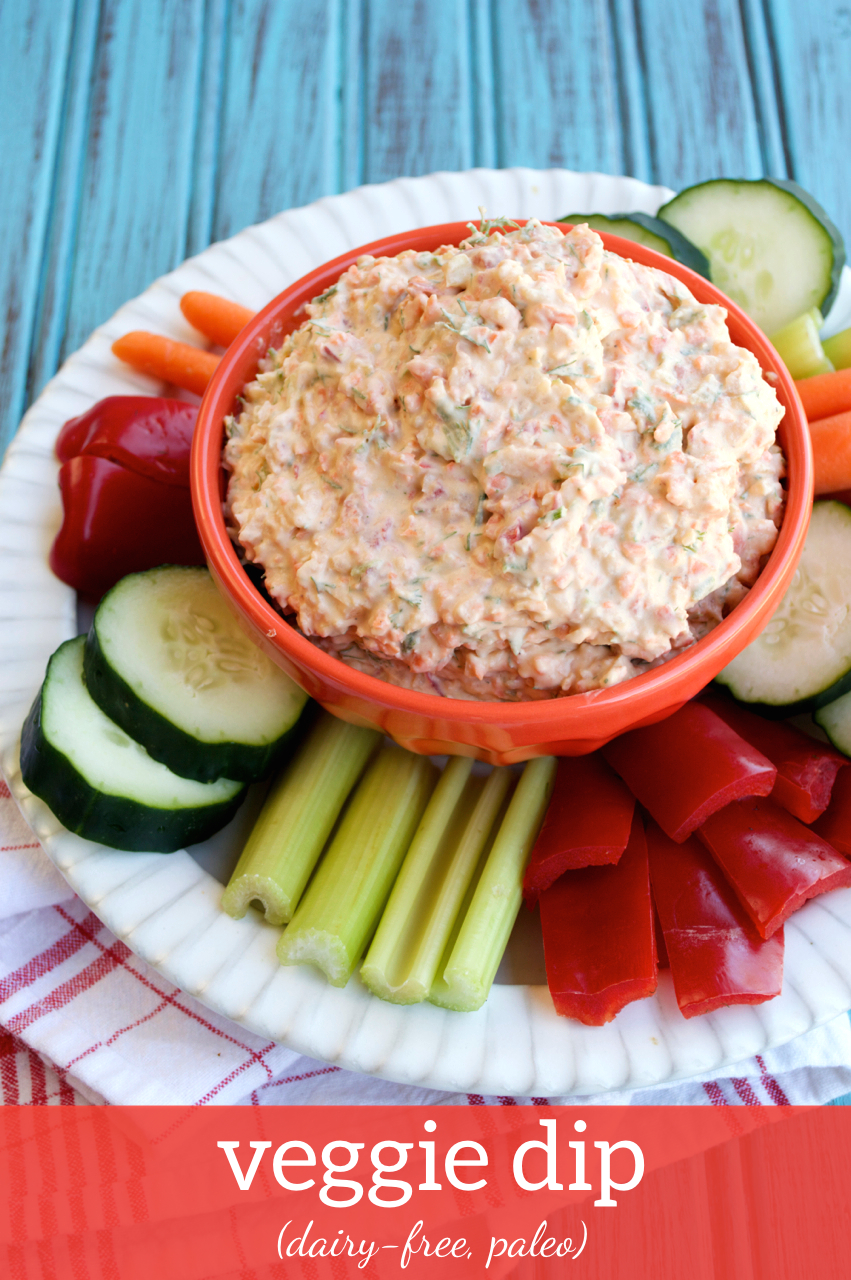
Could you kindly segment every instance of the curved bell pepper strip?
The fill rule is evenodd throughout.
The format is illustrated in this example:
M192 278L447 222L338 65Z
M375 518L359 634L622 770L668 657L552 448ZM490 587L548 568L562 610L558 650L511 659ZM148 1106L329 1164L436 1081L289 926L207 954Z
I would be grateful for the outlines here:
M708 706L692 701L662 722L628 732L602 748L607 760L663 830L675 841L684 841L712 814L741 797L770 794L778 771L770 761L725 724Z
M844 771L839 775L834 786L829 807L814 824L812 829L840 853L851 859L851 771Z
M60 432L55 447L56 456L63 463L77 456L98 456L162 483L189 488L189 461L192 437L198 412L197 407L174 399L144 396L112 396L101 400L85 413L65 423Z
M836 776L849 761L836 750L787 723L767 720L727 698L709 693L701 699L737 733L770 760L778 768L777 777L771 795L772 800L804 823L813 823L828 806Z
M567 870L616 863L626 847L629 840L636 799L598 752L587 756L561 758L558 762L553 794L543 825L535 843L524 877L523 893L527 902L531 907L542 892Z
M206 563L196 530L189 489L156 481L100 457L80 456L69 460L60 468L59 481L65 516L50 553L50 566L57 577L91 600L97 600L123 576L167 563L200 564Z
M703 824L697 834L717 863L762 937L768 938L807 900L824 892L851 884L851 864L824 839L767 798L755 797L734 802Z
M684 1017L690 1018L728 1005L762 1003L778 995L781 989L784 941L782 928L768 941L761 939L716 864L695 836L680 844L672 840L651 820L646 831L653 894L664 939L678 1006Z
M634 814L629 842L617 864L568 871L541 894L540 903L548 986L557 1012L597 1027L611 1021L626 1004L653 994L657 985L657 963L646 839L640 814Z

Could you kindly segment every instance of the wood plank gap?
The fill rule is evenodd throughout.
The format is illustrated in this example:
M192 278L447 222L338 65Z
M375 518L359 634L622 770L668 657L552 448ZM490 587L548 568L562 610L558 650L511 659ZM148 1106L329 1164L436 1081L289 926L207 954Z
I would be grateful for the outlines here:
M371 134L368 104L368 95L372 66L369 35L370 23L370 0L360 0L359 51L360 81L358 87L359 122L358 129L358 168L356 185L361 185L366 181L367 169L367 158L370 148Z
M497 158L494 100L493 30L489 0L468 0L468 69L470 101L472 163L476 167L492 168L496 166Z
M186 256L196 254L210 244L216 211L224 92L226 35L230 22L231 0L205 0L199 56L193 125L191 185L184 247Z
M632 29L634 36L637 59L634 75L636 89L639 95L638 115L647 122L646 140L647 162L648 168L646 180L654 184L659 183L659 160L647 86L648 69L647 64L647 53L640 6L640 0L632 0Z
M617 96L620 113L622 165L623 172L645 182L651 181L651 168L647 103L638 46L635 10L630 0L608 0L607 14L617 80Z
M773 20L770 0L761 0L763 21L771 71L771 84L777 109L779 130L785 168L785 176L795 178L794 155L790 135L786 102L781 73L777 39Z
M365 111L367 43L366 36L366 18L361 0L342 0L339 12L339 34L337 46L337 120L336 124L337 166L336 191L344 192L362 184L365 164Z
M27 402L28 369L36 333L37 303L49 233L51 201L61 134L62 112L74 26L74 0L59 14L53 13L49 35L44 32L44 13L6 9L4 34L18 63L3 83L5 117L17 125L3 153L4 215L12 222L6 226L7 236L20 236L13 248L10 239L3 267L3 328L0 337L0 458L18 426ZM29 84L17 78L29 75ZM15 102L4 97L11 92Z
M500 65L500 44L499 25L495 12L497 0L488 0L488 17L490 32L489 48L490 58L490 75L493 92L494 110L493 140L494 166L498 168L505 167L506 146L505 141L505 120L502 112L497 109L495 89Z
M67 318L73 261L77 243L86 143L91 108L93 76L102 0L77 0L66 62L59 132L51 182L50 201L30 343L26 385L26 404L31 403L59 367Z
M782 99L775 56L772 49L768 25L769 17L761 0L738 0L745 51L755 107L757 127L765 174L776 177L788 177L790 172L790 154L787 142Z

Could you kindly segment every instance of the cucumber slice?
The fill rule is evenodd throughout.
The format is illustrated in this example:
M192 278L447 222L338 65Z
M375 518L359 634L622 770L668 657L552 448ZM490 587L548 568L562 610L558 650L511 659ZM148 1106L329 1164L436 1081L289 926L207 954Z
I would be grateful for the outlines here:
M703 252L672 225L663 222L658 218L639 212L606 215L598 213L586 214L579 213L566 216L557 220L573 224L586 223L597 232L606 232L626 238L674 259L709 279L709 262Z
M658 210L657 217L677 228L708 256L712 281L737 302L769 335L816 306L826 315L838 290L845 254L842 236L818 203L794 182L779 179L743 180L719 179L687 188Z
M86 643L84 675L91 694L101 709L158 760L180 775L203 782L222 776L248 781L265 775L279 762L308 696L261 652L243 632L205 568L166 566L123 578L99 604Z
M784 708L784 714L795 714L829 703L851 689L851 509L841 502L815 502L803 553L792 583L775 614L760 635L716 677L739 701L764 704L766 708Z
M847 693L817 710L814 716L815 722L824 730L832 744L846 756L851 756L851 693Z
M227 823L240 805L245 789L241 783L224 778L204 785L178 776L154 760L99 709L85 687L82 668L85 639L81 636L62 645L50 659L43 686L23 727L20 765L25 785L48 805L58 819L70 830L86 838L121 850L171 852L209 837Z

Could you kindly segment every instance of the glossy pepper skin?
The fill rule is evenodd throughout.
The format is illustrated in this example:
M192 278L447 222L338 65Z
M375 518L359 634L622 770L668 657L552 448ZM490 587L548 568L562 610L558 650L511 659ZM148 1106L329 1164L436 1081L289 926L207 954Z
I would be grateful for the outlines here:
M838 777L834 786L829 807L815 823L813 829L839 852L851 859L851 770L845 770Z
M629 840L636 800L622 781L607 764L599 752L591 755L559 758L553 794L543 825L534 845L524 877L523 893L530 907L542 892L567 870L616 863L625 849Z
M702 696L702 701L724 720L726 724L771 761L778 768L777 777L771 795L772 800L804 823L813 823L828 806L837 774L849 761L838 752L788 723L767 720L727 698L713 694Z
M169 563L185 565L206 563L198 538L188 490L155 481L99 457L80 456L67 461L60 470L59 481L65 516L50 552L49 563L55 575L94 602L125 575Z
M95 602L123 576L167 563L192 565L206 563L194 521L189 484L189 454L197 409L181 402L149 397L109 397L63 427L55 449L63 464L58 477L65 518L49 554L52 572L86 598Z
M55 446L56 455L62 464L77 456L98 456L155 480L189 489L189 465L192 436L198 412L197 407L172 399L142 396L112 396L101 400L85 413L64 423Z
M657 823L674 841L684 841L712 814L734 800L749 796L768 796L774 785L778 769L769 760L731 729L709 707L697 702L689 702L673 715L658 723L628 732L602 748L605 757Z
M557 1012L596 1027L611 1021L626 1004L653 994L657 985L657 961L646 841L641 816L634 814L629 842L617 864L568 871L539 896L548 985Z
M830 890L851 885L851 864L823 838L802 824L768 798L754 797L732 803L701 826L697 834L712 855L761 935L767 939L808 899Z
M647 828L648 853L653 894L665 942L677 1003L684 1017L689 1018L732 1004L758 1004L773 998L781 991L784 944L782 928L769 941L762 940L716 864L695 836L680 844L672 840L652 821Z

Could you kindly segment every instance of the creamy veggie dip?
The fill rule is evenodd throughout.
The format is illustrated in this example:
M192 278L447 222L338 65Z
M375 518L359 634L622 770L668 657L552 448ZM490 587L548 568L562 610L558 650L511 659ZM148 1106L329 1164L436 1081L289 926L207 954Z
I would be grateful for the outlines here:
M396 684L453 697L513 700L552 697L614 685L691 644L719 621L752 585L775 541L783 507L783 458L774 437L783 412L754 355L730 342L723 308L700 304L675 277L606 252L599 236L584 225L563 231L535 223L486 225L458 246L385 258L363 257L305 309L307 319L265 362L244 393L242 412L228 420L226 513L248 561L263 565L266 590L307 636L344 662Z

